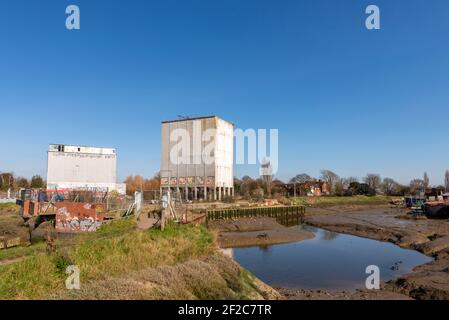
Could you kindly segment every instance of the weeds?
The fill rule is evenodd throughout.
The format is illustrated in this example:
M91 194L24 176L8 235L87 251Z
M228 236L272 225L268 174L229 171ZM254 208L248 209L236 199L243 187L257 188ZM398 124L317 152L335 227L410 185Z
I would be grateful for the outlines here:
M359 196L343 197L330 196L316 197L297 197L292 200L293 205L320 206L324 206L347 205L365 205L386 204L390 203L395 197L381 196L380 195L374 196L367 196L357 195Z
M43 245L33 248L24 248L23 251L32 256L22 261L10 265L0 266L0 299L23 298L35 299L49 297L53 292L63 288L65 277L65 268L69 265L73 264L79 267L81 274L81 283L85 282L102 279L148 268L153 268L163 265L173 265L191 259L206 256L214 252L214 237L204 226L184 225L169 225L164 231L153 229L146 231L136 231L134 220L123 220L106 225L95 233L80 235L68 240L58 240L56 244L56 252L48 254L40 253ZM18 247L16 253L20 252Z

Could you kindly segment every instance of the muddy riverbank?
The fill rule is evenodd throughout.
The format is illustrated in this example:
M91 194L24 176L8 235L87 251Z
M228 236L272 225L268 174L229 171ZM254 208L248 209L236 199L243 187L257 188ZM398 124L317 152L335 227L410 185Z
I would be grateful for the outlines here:
M435 220L423 218L413 218L407 214L405 210L390 206L372 206L363 208L353 207L309 208L305 220L307 224L335 232L350 234L371 239L391 242L405 248L413 249L435 258L433 262L416 267L413 272L383 284L381 290L374 293L362 291L348 293L324 293L325 297L332 296L336 299L343 297L358 299L380 298L395 299L402 296L417 299L449 299L449 220ZM296 298L301 299L310 296L320 299L323 295L316 292L298 290L294 292L284 290L284 294L289 298Z
M292 228L286 227L278 223L275 218L243 218L245 219L231 220L220 220L210 221L208 225L209 229L213 230L218 233L218 243L221 248L241 247L250 246L261 246L285 243L300 241L313 238L313 233L305 230L301 230L297 228Z
M404 208L387 205L351 205L320 208L308 208L304 220L306 224L334 232L393 243L403 248L416 250L435 259L434 261L414 268L413 272L403 275L396 279L381 284L381 290L361 290L335 291L276 288L287 299L318 299L369 300L432 299L449 299L449 220L434 220L423 217L415 218L411 217ZM209 228L217 231L219 245L224 248L248 246L260 246L293 242L305 240L313 238L313 234L305 230L284 227L271 218L260 218L256 219L247 219L210 222Z

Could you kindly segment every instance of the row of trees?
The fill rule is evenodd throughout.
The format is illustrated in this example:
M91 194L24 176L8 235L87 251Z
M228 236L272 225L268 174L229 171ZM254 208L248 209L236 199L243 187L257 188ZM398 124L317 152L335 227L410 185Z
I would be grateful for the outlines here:
M391 178L387 177L383 178L378 174L367 174L361 181L355 177L343 178L331 170L322 170L319 179L315 178L305 173L299 174L289 180L289 183L303 184L309 182L322 181L326 183L329 188L330 193L334 195L354 195L358 194L373 195L380 193L388 195L402 195L411 194L430 188L430 181L426 172L423 177L414 179L407 185L403 185ZM29 180L23 177L16 176L12 173L0 173L0 190L5 191L9 189L13 190L17 190L21 188L44 188L46 183L40 175L35 175ZM246 175L242 179L234 178L235 192L242 196L249 196L262 197L268 194L267 186L262 179L254 179ZM140 175L128 176L125 181L127 188L127 193L131 195L138 190L158 190L160 187L160 175L158 174L147 180ZM271 184L270 192L273 194L281 194L285 193L284 182L279 180L274 180ZM439 189L449 192L449 169L444 174L444 185L436 186Z
M139 175L132 175L127 177L124 182L126 184L127 194L129 195L133 195L135 191L140 191L159 190L160 186L160 176L161 175L157 174L156 175L149 179L145 179L145 178Z
M380 193L387 195L398 195L413 194L420 191L424 191L430 188L430 181L427 173L425 172L422 179L414 179L407 185L403 185L391 178L387 177L383 178L378 174L368 174L360 181L357 177L342 178L337 174L329 170L322 170L321 173L320 179L328 184L331 194L338 195L348 195L359 194L374 195ZM290 180L290 183L303 183L309 181L317 180L306 174L299 174ZM445 185L434 187L449 192L449 169L445 173Z
M331 195L341 196L362 195L367 195L372 196L378 194L383 194L391 196L402 196L412 194L431 188L428 176L426 172L421 179L413 179L408 185L404 185L389 177L382 178L380 174L368 174L361 180L355 177L350 177L344 178L330 170L322 170L318 179L305 173L299 174L289 180L289 184L298 184L297 189L297 194L307 194L309 186L319 182L325 183ZM235 178L234 183L236 194L246 197L262 197L268 194L267 186L262 179L253 179L248 176L246 176L241 179ZM271 194L276 195L286 195L285 182L278 180L274 180L271 184ZM445 172L445 185L434 187L449 192L449 170Z
M0 173L0 191L6 191L9 189L13 190L17 190L21 188L44 188L46 184L43 178L39 175L35 175L29 180L26 178L14 175L14 173Z

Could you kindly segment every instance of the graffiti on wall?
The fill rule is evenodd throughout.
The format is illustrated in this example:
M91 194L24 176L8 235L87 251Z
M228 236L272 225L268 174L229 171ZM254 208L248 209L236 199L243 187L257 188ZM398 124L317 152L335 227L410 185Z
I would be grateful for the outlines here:
M103 207L97 204L83 203L78 203L62 202L56 204L57 208L56 215L56 222L55 227L57 231L70 233L83 232L94 232L102 225L104 218Z

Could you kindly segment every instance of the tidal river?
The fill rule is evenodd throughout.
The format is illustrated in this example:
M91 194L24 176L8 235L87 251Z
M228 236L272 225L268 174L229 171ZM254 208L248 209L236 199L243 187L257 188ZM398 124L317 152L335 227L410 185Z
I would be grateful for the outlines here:
M300 225L295 228L303 228L314 233L315 237L312 239L286 244L240 248L231 249L231 254L237 262L257 276L261 280L274 287L331 290L348 290L365 288L365 282L369 274L365 274L367 266L374 265L378 266L380 270L380 281L387 281L408 273L416 266L430 262L433 259L416 251L403 249L393 244L354 236L336 233L313 227Z

